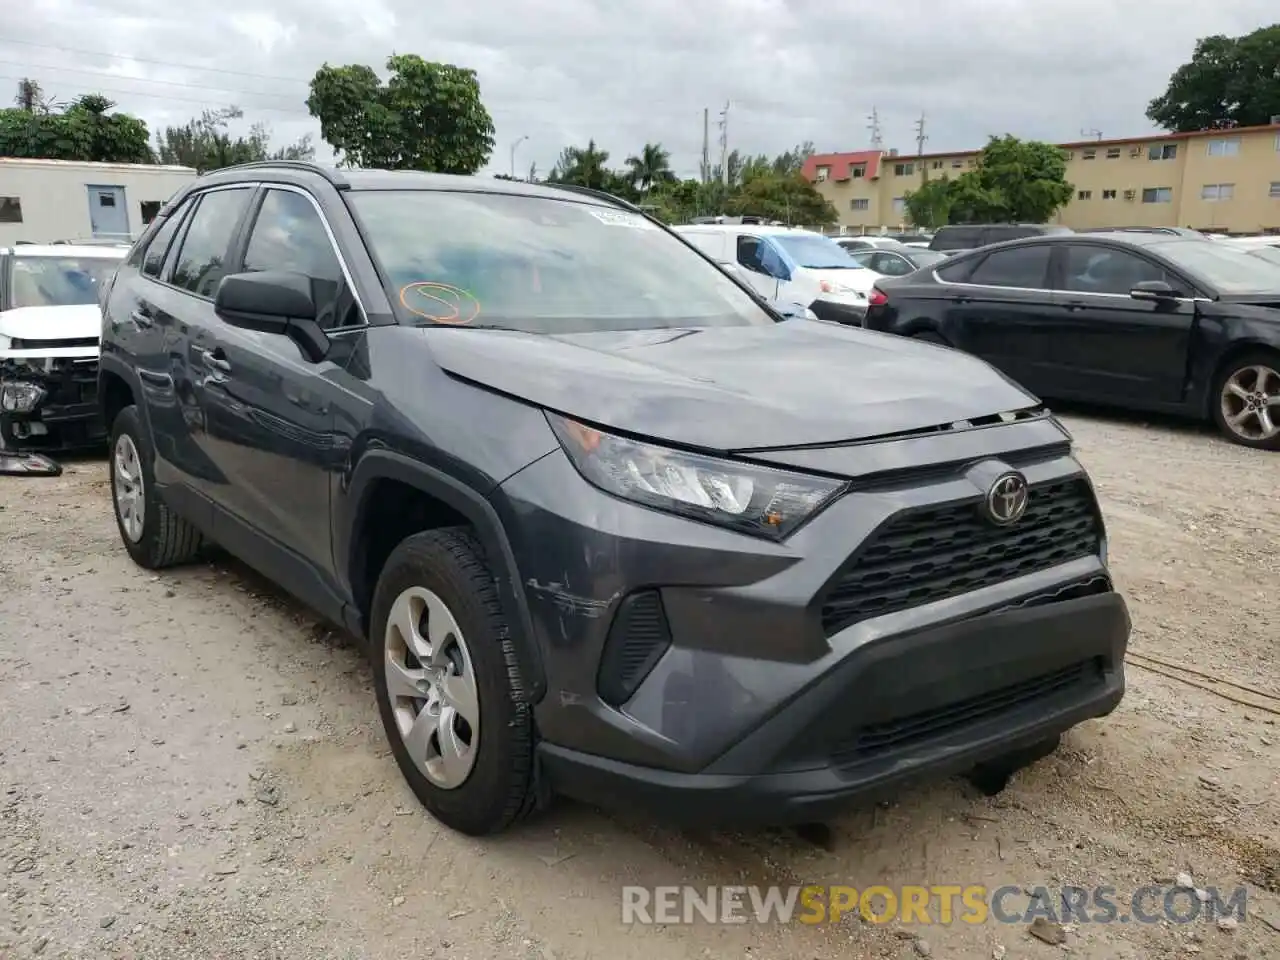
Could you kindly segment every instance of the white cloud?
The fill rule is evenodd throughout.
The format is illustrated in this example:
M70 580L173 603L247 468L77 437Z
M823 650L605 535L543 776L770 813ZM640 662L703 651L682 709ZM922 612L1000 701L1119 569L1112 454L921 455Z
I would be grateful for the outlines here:
M476 68L499 134L492 167L506 171L511 143L524 134L517 165L547 170L563 146L593 138L619 162L647 141L662 141L681 173L695 172L701 149L703 108L711 109L713 152L718 112L729 99L729 144L747 151L775 153L806 139L825 151L866 147L868 113L878 107L887 145L914 150L914 121L925 112L931 150L977 147L987 134L1004 132L1047 139L1072 139L1093 128L1113 137L1146 132L1145 108L1203 34L1240 34L1275 20L1274 0L1160 0L1146 5L1102 0L902 0L878 4L808 0L599 0L334 0L192 0L182 5L158 5L150 0L38 0L0 6L0 85L31 75L62 99L97 88L156 127L232 102L288 140L319 128L306 112L307 80L321 63L366 63L380 69L391 52L411 52Z

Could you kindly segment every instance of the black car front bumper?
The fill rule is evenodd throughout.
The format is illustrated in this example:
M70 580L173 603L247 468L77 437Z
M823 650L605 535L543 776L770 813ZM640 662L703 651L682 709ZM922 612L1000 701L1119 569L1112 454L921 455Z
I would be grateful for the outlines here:
M844 810L854 799L875 799L914 779L957 773L1034 746L1088 719L1110 714L1124 694L1123 660L1130 626L1124 599L1111 591L989 614L922 630L910 636L892 636L848 659L778 711L701 772L685 773L630 764L545 743L538 747L543 769L555 790L588 802L654 812L669 820L693 825L770 824L816 821Z
M14 410L0 409L0 448L11 450L29 450L43 453L71 451L98 447L106 441L106 431L97 397L98 359L93 356L83 357L30 358L0 358L0 385L7 383L33 384L41 389L40 399L30 409Z

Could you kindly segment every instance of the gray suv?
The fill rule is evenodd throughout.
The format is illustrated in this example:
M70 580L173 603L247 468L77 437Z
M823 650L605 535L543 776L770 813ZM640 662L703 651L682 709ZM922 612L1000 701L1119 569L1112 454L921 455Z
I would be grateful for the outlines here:
M446 825L473 835L499 831L556 793L702 823L811 821L918 775L971 772L996 790L1011 771L1050 750L1067 727L1110 712L1121 699L1129 616L1107 573L1105 532L1094 493L1064 428L1027 393L980 360L926 343L780 315L666 228L611 196L506 181L268 162L207 174L172 199L132 250L104 298L100 395L111 434L111 488L123 546L150 570L194 559L205 541L220 544L368 644L381 716L400 769L423 804Z

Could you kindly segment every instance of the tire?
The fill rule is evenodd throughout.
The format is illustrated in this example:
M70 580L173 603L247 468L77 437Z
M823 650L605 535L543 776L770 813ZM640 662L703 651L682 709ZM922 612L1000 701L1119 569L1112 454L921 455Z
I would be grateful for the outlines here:
M1280 354L1265 349L1245 353L1232 359L1224 368L1215 381L1210 401L1212 418L1219 431L1229 440L1242 446L1271 451L1280 450ZM1260 404L1268 404L1268 416L1276 430L1268 435L1262 428L1262 422L1255 414L1236 424L1231 423L1231 414L1258 408ZM1259 385L1259 371L1267 371L1264 378Z
M986 795L993 796L1001 792L1015 773L1052 754L1059 746L1061 739L1060 735L1056 735L978 765L968 775L970 782Z
M130 405L120 411L111 425L111 441L109 466L114 514L122 542L134 562L147 569L157 570L189 562L198 555L203 545L203 537L198 528L174 512L157 493L153 473L154 451L145 432L136 406ZM123 509L126 503L141 504L141 527L136 524L136 514L130 514Z
M522 681L509 628L499 604L494 577L475 538L465 528L448 528L413 534L394 549L380 574L374 595L369 643L378 707L392 751L406 781L424 807L441 823L466 835L479 836L501 832L534 811L543 801L536 780L532 708L524 699ZM433 721L422 728L436 733L420 735L421 719L434 709ZM472 710L479 722L473 725L465 715ZM416 679L415 685L405 685L406 674ZM431 670L443 671L428 679Z

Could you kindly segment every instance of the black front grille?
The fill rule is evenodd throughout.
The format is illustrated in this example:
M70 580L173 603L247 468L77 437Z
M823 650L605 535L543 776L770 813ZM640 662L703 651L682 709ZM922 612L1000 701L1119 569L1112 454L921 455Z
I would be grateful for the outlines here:
M833 746L831 757L835 765L847 765L871 759L889 752L902 750L959 729L1009 713L1034 703L1065 695L1070 691L1081 691L1103 681L1103 662L1097 657L1061 669L940 707L888 721L865 725L851 732Z
M49 394L45 402L45 406L63 406L95 402L97 395L98 369L98 360L64 359L56 361L54 369L46 376L45 387Z
M65 339L13 339L11 347L15 350L34 350L55 349L73 347L97 347L99 343L99 336L90 336L92 337Z
M956 504L904 512L882 524L848 562L823 601L822 624L829 635L863 620L952 597L1101 552L1101 524L1088 482L1079 478L1032 486L1025 515L1011 527L996 527L979 514L981 498Z

